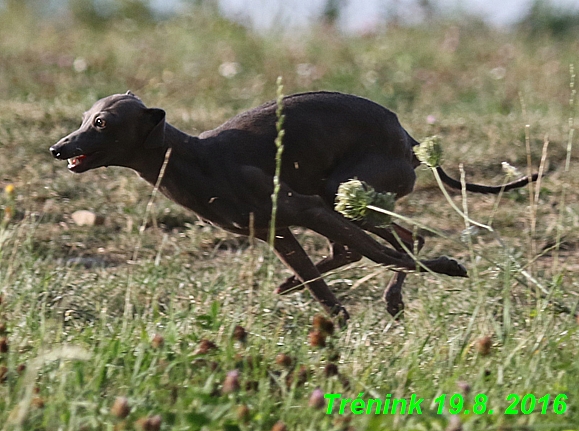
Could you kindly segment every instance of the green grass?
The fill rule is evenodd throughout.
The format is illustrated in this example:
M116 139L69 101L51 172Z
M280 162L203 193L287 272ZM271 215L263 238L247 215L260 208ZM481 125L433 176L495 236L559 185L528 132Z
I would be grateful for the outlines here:
M579 341L577 332L579 215L576 141L565 170L571 127L577 128L576 99L570 107L570 64L579 64L576 39L496 32L474 21L409 28L397 27L364 36L347 36L321 29L293 35L260 35L200 10L156 24L119 21L91 29L70 21L52 22L0 15L0 186L14 185L14 193L0 196L0 326L8 351L0 354L0 430L122 430L142 426L142 418L160 415L163 430L269 430L280 420L291 430L431 430L458 429L450 414L438 415L433 400L442 394L464 393L471 411L476 394L486 394L493 415L460 415L463 430L504 429L578 429L579 409L577 384ZM363 95L396 110L403 125L418 139L436 134L442 137L445 168L456 176L461 162L470 181L499 183L505 179L499 163L507 161L526 173L528 154L536 171L545 140L549 140L545 176L535 207L526 189L495 197L468 195L468 216L486 225L491 217L498 236L482 231L468 238L463 219L448 205L429 171L420 169L416 191L396 204L398 212L446 234L441 237L428 233L423 256L452 255L467 264L471 278L458 280L430 274L409 276L405 289L406 314L403 322L392 321L379 297L391 274L366 260L325 277L353 315L349 327L330 336L327 347L311 347L312 317L321 310L306 292L278 298L271 292L289 273L264 245L239 238L199 222L194 215L158 196L145 232L138 234L152 189L127 169L100 169L76 176L50 157L47 148L79 125L81 113L100 97L130 89L150 105L164 108L171 123L194 134L209 129L240 111L275 98L277 76L283 76L284 94L324 88ZM420 415L329 415L308 405L311 395L318 386L325 393L339 393L348 398L406 397L424 398ZM532 414L504 415L508 394L567 394L567 412L541 414L539 405ZM318 259L329 252L324 239L308 231L295 230L306 251ZM102 225L75 226L70 214L84 208L105 217ZM132 410L124 420L110 412L117 397L126 397ZM238 369L240 389L227 394L222 388L229 372ZM248 331L245 343L233 339L236 324ZM280 352L292 356L290 367L275 363ZM228 78L217 72L226 62L237 72ZM328 364L337 364L339 375L328 375ZM452 194L456 206L463 209L461 194ZM218 346L203 353L204 339Z

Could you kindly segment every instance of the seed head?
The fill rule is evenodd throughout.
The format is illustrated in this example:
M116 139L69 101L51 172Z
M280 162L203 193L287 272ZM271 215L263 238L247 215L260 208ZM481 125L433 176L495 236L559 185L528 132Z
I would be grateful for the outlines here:
M129 414L131 410L127 398L122 396L116 398L111 408L111 414L116 417L122 419L126 418Z
M150 416L148 423L148 430L146 431L159 431L161 427L162 419L160 415L156 415L151 417Z
M144 417L139 419L135 422L136 428L145 431L159 431L161 427L162 419L160 415L154 415L156 416Z
M9 350L9 346L8 339L7 337L4 337L0 338L0 353L7 353Z
M348 218L355 220L360 220L365 219L379 226L388 226L391 222L390 216L376 211L371 210L368 206L373 206L390 211L394 210L395 198L395 194L391 193L379 193L375 191L373 187L366 183L357 179L353 179L340 184L336 196L335 210Z
M288 431L288 429L285 424L281 421L279 421L275 423L271 430L272 431Z
M311 347L325 347L326 343L326 335L320 331L319 330L315 330L309 333L309 342Z
M313 317L313 328L328 335L333 335L334 331L334 323L329 319L324 316L318 314Z
M429 137L425 138L420 145L414 147L414 152L419 161L425 164L430 167L435 168L441 165L442 158L442 148L439 136L434 135Z
M156 333L153 338L151 342L151 346L155 349L159 349L159 348L163 347L165 341L163 336L157 333Z
M324 394L320 388L316 388L312 393L309 399L308 405L313 408L316 409L320 409L324 407L325 403Z
M288 355L284 353L280 353L276 356L275 360L276 364L283 367L290 367L292 364L292 358Z
M35 408L40 409L44 408L45 404L43 398L39 397L33 397L31 401L31 405Z
M206 339L202 339L200 342L198 347L194 353L195 354L205 354L212 350L216 349L218 347L211 341Z
M234 370L228 372L223 382L222 391L225 394L236 392L240 389L239 374L239 370Z
M460 392L461 393L465 396L466 396L470 393L471 389L471 387L467 382L463 381L458 381L457 384L457 386Z
M233 338L237 341L243 343L245 342L247 337L247 333L244 327L239 325L236 325L233 332Z
M446 431L461 431L463 430L462 423L460 419L460 416L456 415L451 415L447 426Z
M492 339L491 337L487 335L478 339L475 344L477 352L482 356L486 356L490 354L492 345Z
M249 419L250 415L250 410L247 405L243 404L238 406L237 405L236 414L237 417L240 421L245 422Z

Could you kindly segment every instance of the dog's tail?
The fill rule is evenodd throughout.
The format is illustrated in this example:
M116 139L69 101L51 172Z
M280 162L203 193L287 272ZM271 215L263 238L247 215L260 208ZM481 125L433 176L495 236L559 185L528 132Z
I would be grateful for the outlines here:
M529 177L523 177L517 180L498 186L491 186L468 183L465 184L466 190L470 192L489 194L497 194L501 192L501 190L507 191L513 189L522 187L538 179L539 175L536 173ZM461 189L463 184L459 181L447 175L439 165L436 169L442 181L447 185L455 189Z

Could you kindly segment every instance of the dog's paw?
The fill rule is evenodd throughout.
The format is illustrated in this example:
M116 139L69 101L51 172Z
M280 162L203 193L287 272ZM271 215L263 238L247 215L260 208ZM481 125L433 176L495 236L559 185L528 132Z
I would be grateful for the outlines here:
M397 291L398 292L390 292L390 290L385 293L384 298L383 298L386 304L386 308L388 313L397 320L403 319L404 304L401 292Z
M278 294L283 295L290 293L293 291L301 290L306 287L303 285L300 286L301 282L294 276L289 277L275 289L274 293Z
M460 263L455 259L444 256L440 257L440 262L444 269L442 272L443 273L450 276L463 277L468 277L468 273L466 267Z
M349 313L347 312L346 308L341 305L340 305L333 307L331 314L336 320L337 323L340 329L343 329L347 327L348 320L350 319Z

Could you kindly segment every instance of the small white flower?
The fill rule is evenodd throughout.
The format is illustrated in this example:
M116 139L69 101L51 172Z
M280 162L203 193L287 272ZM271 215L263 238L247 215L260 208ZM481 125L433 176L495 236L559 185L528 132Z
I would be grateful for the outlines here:
M228 79L232 78L238 74L240 70L240 64L236 62L225 62L220 65L218 69L218 73L222 76Z
M85 59L81 57L77 57L73 62L73 68L77 73L81 73L87 70L88 65Z
M515 167L511 165L507 162L502 162L502 168L508 177L514 177L521 176L521 174L516 167Z

